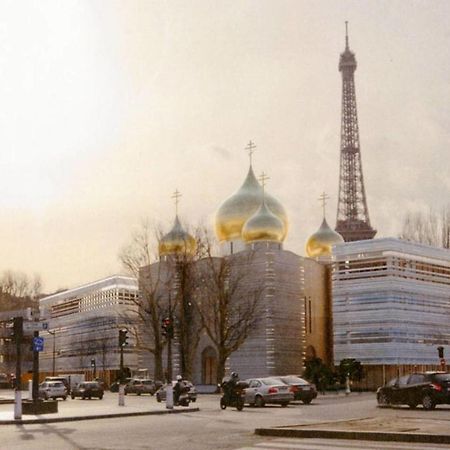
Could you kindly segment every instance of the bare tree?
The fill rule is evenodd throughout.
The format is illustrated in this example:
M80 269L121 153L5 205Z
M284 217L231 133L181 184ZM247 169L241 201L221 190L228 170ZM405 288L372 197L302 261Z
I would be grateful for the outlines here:
M139 279L140 295L136 302L135 313L138 319L135 324L129 324L128 328L133 335L139 349L149 352L153 355L155 367L155 377L163 380L163 352L167 345L168 352L167 377L171 378L171 349L172 339L178 344L182 373L187 378L192 377L193 362L200 338L201 322L194 310L192 297L196 285L195 278L195 263L201 256L204 247L198 237L195 253L181 252L159 260L152 256L152 235L155 241L159 241L161 237L161 232L152 233L148 224L144 223L139 231L135 233L131 242L120 254L120 258L125 268L132 274ZM161 327L162 321L170 317L173 333L164 334Z
M415 212L417 213L408 213L404 220L400 238L429 245L446 248L450 248L450 206L447 206L438 213L434 212L431 208L427 213Z
M164 298L167 291L163 289L164 282L161 278L164 272L161 268L161 264L154 264L155 259L152 255L151 233L148 223L144 222L139 230L135 232L129 244L123 248L119 256L121 263L130 274L139 280L139 297L133 301L134 305L128 312L130 316L135 316L136 320L128 323L127 327L133 336L138 350L149 352L154 356L154 377L159 380L164 379L162 358L165 341L161 328L161 322L164 310Z
M210 253L198 263L198 283L195 301L195 305L205 330L218 351L217 384L224 378L226 361L229 356L240 348L255 328L260 319L258 311L263 292L262 288L253 285L250 281L249 270L253 256L252 252L246 252L240 256L236 255L224 257L213 257Z
M15 272L7 269L0 277L0 310L2 311L23 309L27 307L36 307L41 290L41 280L38 274L32 278L21 272Z

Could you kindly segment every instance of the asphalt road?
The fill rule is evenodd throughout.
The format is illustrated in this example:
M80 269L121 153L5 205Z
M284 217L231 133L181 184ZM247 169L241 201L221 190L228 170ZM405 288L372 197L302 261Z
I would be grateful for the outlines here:
M366 442L346 447L335 441L308 441L305 448L305 441L297 440L288 441L256 436L252 433L256 427L265 427L311 423L377 416L390 417L393 421L397 417L418 417L450 419L450 407L438 407L435 411L411 410L407 408L383 409L377 408L374 394L353 394L348 397L342 396L320 396L310 405L297 404L284 408L277 406L267 406L263 408L246 408L241 412L228 408L223 412L219 407L219 397L211 395L200 396L196 405L201 408L200 412L184 414L136 417L34 425L5 425L0 428L0 449L48 449L53 450L78 449L82 450L107 449L124 450L143 449L162 450L185 449L191 450L242 449L252 448L257 449L289 448L296 449L353 449L362 448L399 449L423 449L428 448L423 446L393 444L389 446L382 444ZM95 405L98 400L67 400L64 407L71 408L78 415ZM102 401L113 411L117 410L117 395L108 393ZM128 396L126 402L156 402L155 398ZM441 446L449 450L450 446Z

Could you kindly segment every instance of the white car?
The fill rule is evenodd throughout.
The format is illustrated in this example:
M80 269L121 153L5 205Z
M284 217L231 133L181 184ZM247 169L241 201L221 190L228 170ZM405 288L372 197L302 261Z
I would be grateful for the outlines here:
M57 398L61 398L66 401L67 395L67 390L63 383L59 381L45 381L39 385L39 397L43 398L47 400L51 398L56 400Z

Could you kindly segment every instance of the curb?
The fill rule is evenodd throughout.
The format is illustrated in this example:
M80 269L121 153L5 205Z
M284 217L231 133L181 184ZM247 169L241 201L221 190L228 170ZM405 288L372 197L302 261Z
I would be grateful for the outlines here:
M257 428L255 434L263 436L285 437L298 438L311 438L334 439L359 440L380 441L408 442L415 443L450 444L450 434L443 435L435 434L413 433L378 432L362 431L342 431L322 429L303 429Z
M200 408L190 408L190 409L150 411L108 414L102 414L87 416L76 416L52 418L27 419L15 420L0 420L0 425L19 425L32 424L53 423L77 421L103 419L123 417L154 415L174 414L196 412L200 411Z

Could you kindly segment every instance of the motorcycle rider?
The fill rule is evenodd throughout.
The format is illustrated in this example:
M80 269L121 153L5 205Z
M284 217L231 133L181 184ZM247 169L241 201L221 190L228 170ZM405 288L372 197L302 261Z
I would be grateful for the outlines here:
M228 402L229 403L230 403L233 397L237 383L239 382L239 377L237 373L236 372L232 372L230 378L225 385L225 392Z
M179 399L184 387L183 379L181 375L177 375L176 379L177 381L174 387L173 392L174 400L174 404L177 405L179 401Z

